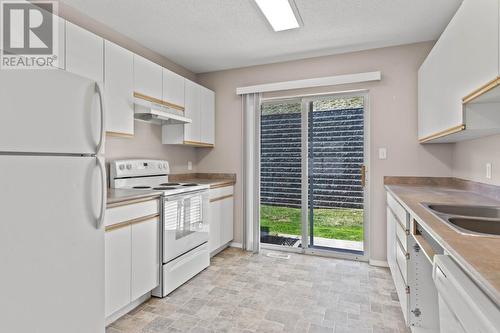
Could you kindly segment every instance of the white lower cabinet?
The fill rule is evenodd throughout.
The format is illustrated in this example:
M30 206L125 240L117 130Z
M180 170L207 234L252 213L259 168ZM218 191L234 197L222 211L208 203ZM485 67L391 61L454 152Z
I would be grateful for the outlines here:
M116 314L155 288L159 283L159 229L160 223L158 199L150 199L134 203L108 207L106 217L105 249L105 315L108 319L113 316L116 320Z
M105 233L105 315L108 316L125 306L131 301L131 281L130 277L131 267L131 228L127 227L109 231Z
M234 204L234 200L233 196L234 190L234 186L229 186L210 190L210 204L209 213L210 215L209 250L212 255L233 240Z
M387 192L387 259L406 324L413 333L435 333L439 332L439 326L436 289L432 280L432 264L426 256L410 231L419 228L417 223L397 200L391 194Z
M131 299L134 300L155 288L159 283L159 217L151 219L140 223L132 224L131 229L131 242L132 246L131 265Z

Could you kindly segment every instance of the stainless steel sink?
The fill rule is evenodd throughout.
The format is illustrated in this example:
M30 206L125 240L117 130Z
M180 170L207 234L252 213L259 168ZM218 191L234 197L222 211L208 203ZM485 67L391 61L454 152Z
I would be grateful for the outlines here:
M500 219L486 219L476 218L456 217L452 217L448 219L450 223L465 231L465 232L469 231L474 233L492 235L500 235Z
M443 204L425 203L421 204L443 221L449 225L457 231L465 234L474 235L494 237L500 237L500 207L492 206L458 205Z
M432 204L427 205L427 207L432 210L439 213L450 215L468 216L472 217L495 218L500 218L500 207L486 206L459 205Z

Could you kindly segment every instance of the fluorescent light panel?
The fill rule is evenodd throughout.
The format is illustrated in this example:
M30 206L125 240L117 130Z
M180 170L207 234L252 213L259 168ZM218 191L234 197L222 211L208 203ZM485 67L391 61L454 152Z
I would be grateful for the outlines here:
M288 0L255 0L255 1L271 25L274 31L280 31L298 28L300 27L299 23L294 13Z

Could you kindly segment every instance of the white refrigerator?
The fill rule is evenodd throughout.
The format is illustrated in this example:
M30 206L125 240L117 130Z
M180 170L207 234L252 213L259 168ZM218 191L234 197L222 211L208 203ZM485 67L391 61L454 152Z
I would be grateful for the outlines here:
M19 333L104 333L104 232L103 225L106 197L106 178L102 155L104 140L104 105L100 85L95 82L61 70L0 70L0 332Z

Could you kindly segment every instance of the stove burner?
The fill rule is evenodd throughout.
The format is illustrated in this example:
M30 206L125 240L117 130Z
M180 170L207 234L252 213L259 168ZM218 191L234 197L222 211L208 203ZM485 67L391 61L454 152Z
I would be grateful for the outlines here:
M152 187L148 186L134 186L133 189L149 189Z
M172 190L176 189L175 187L161 186L157 187L152 188L155 190Z
M180 185L182 186L189 187L194 186L198 186L198 184L192 183L189 183L185 184Z
M164 183L160 184L160 186L172 186L181 185L178 183Z

